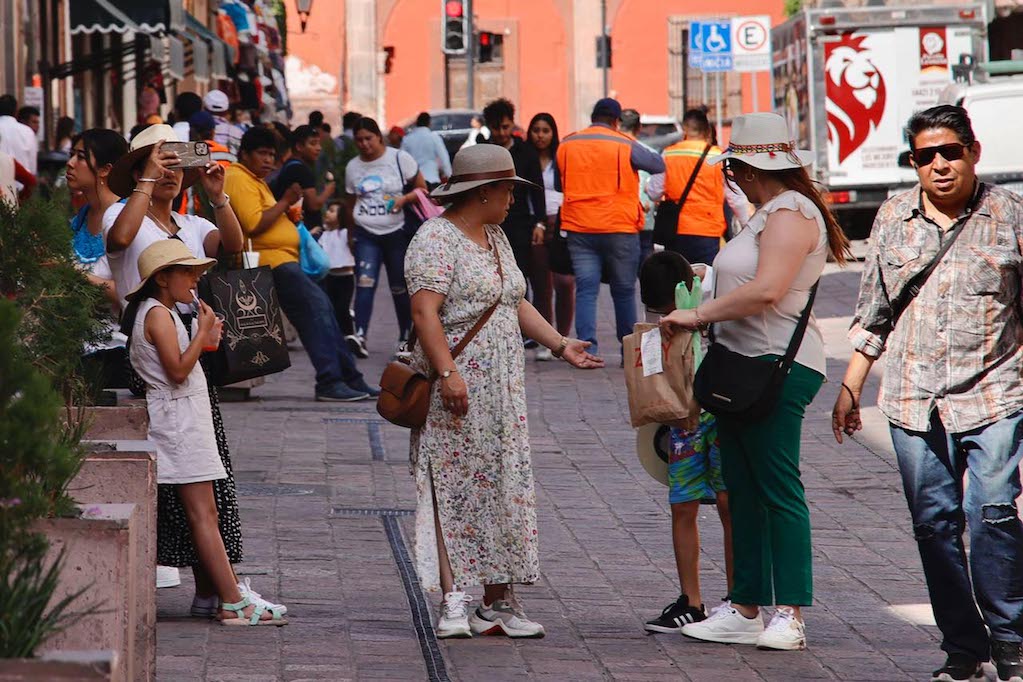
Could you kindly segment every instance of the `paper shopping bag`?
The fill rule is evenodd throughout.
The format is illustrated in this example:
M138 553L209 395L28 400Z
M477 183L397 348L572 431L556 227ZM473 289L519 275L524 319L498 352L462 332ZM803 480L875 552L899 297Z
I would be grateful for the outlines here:
M631 423L633 427L656 423L693 430L697 427L700 413L700 409L693 395L694 362L692 334L676 333L668 343L661 337L656 324L639 323L634 326L634 333L623 338L625 365L625 374ZM643 352L643 335L652 331L655 338L648 337L648 353ZM652 341L656 342L660 352L654 352ZM650 363L659 361L660 368L654 367ZM644 366L644 355L647 361Z

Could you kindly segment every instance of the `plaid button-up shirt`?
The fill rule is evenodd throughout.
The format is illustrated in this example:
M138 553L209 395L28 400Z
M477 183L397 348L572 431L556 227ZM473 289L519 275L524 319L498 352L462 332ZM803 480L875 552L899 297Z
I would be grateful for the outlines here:
M1023 409L1023 322L1020 299L1023 270L1023 198L999 188L981 183L970 206L957 222L943 230L923 213L920 187L890 198L882 205L875 220L855 315L848 337L856 350L875 358L885 353L884 375L878 407L894 425L917 432L928 432L930 415L935 408L950 433L962 433L996 421ZM928 266L949 234L962 221L967 221L964 230L894 326L891 305L909 281Z

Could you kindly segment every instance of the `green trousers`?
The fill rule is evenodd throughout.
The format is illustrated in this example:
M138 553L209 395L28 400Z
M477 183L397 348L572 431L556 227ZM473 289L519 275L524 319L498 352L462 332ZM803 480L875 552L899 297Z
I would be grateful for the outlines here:
M812 604L811 526L799 466L801 432L805 409L813 400L825 379L821 374L797 363L786 379L776 408L763 420L752 422L722 416L717 418L723 478L727 489L732 520L732 536L734 559L732 601L739 604L762 605L780 604L804 606ZM777 356L763 356L767 361Z

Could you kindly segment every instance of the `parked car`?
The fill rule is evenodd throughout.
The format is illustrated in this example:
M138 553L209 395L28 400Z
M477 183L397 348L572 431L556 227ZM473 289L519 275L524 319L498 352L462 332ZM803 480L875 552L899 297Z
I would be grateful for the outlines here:
M659 152L683 138L681 122L670 116L656 115L641 115L640 122L640 128L637 138Z
M472 117L481 115L480 112L468 109L441 109L437 110L427 110L431 117L431 129L439 134L444 141L449 154L453 158L456 153L471 133L475 132L471 125ZM401 125L406 131L415 125L415 117L404 121Z

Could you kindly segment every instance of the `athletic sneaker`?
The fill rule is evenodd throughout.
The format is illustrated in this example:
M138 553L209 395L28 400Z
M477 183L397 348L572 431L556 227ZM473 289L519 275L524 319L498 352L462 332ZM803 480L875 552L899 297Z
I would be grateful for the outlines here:
M157 565L156 572L156 588L168 588L180 585L180 580L179 569L176 567Z
M796 618L795 611L790 607L778 607L775 613L766 629L761 633L756 643L759 649L778 650L801 650L806 648L805 625Z
M542 625L528 619L520 607L514 602L514 595L508 600L497 600L491 605L481 604L470 616L469 623L474 634L487 635L505 635L512 638L541 638L545 636L545 631Z
M702 621L707 618L703 605L698 608L689 605L688 597L684 594L679 596L678 600L664 608L660 616L646 622L644 627L646 631L660 633L681 633L682 627L688 624Z
M369 357L369 352L363 336L356 334L345 336L345 341L350 351L358 358L365 359Z
M991 645L992 658L997 669L999 682L1023 682L1023 661L1021 661L1021 643L1015 642L992 640Z
M468 606L472 601L472 597L466 593L459 591L445 594L435 632L438 639L455 638L472 638L468 615Z
M712 642L746 644L756 645L764 628L759 612L754 618L746 618L739 611L732 607L731 602L726 602L712 610L711 614L703 621L684 625L681 631L683 635L695 639Z
M356 390L341 382L339 382L329 388L316 392L315 397L316 401L327 402L353 402L363 400L369 398L369 392Z
M354 391L364 393L369 397L374 398L378 397L380 393L380 389L369 386L362 377L358 379L347 383L347 386Z
M287 606L283 604L273 603L261 597L260 593L257 592L251 588L250 578L246 577L237 584L240 593L243 598L247 597L252 604L258 606L262 605L268 610L272 609L281 615L285 615L288 611Z
M535 357L535 361L540 362L545 362L553 360L553 354L551 350L545 347L540 347L536 352Z
M932 682L965 682L984 679L984 674L981 662L968 655L956 653L957 654L949 654L943 667L936 670L932 673Z

